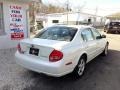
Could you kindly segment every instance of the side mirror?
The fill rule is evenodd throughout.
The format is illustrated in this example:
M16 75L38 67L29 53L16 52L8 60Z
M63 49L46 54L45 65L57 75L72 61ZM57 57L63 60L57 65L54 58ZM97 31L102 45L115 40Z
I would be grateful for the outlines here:
M106 35L101 35L101 38L106 38Z
M106 35L100 35L102 36L97 36L96 39L99 39L106 38Z
M96 39L102 39L102 37L101 36L97 36Z

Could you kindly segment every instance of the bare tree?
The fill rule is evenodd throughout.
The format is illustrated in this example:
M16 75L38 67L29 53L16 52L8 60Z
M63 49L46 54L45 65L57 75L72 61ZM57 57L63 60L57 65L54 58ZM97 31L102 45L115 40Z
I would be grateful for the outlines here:
M51 4L47 5L44 5L41 0L38 1L40 2L31 2L29 5L29 10L30 14L29 12L30 19L31 29L32 32L35 28L34 26L36 21L35 22L35 18L36 14L43 13L47 14L52 13L61 13L66 11L66 9L61 7L55 6Z

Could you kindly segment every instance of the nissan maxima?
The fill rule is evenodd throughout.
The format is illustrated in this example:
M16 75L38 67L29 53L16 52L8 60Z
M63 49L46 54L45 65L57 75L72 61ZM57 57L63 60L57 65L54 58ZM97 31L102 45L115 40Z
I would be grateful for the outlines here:
M34 38L28 39L24 39L20 41L17 47L18 49L16 53L15 54L17 64L21 65L23 67L33 71L45 74L56 77L59 77L67 74L73 72L75 76L80 77L83 75L86 67L86 64L96 57L97 56L101 54L105 56L108 54L108 46L109 44L107 40L105 35L101 35L98 30L90 26L81 26L83 25L78 26L60 25L53 25L55 26L48 27L41 30Z

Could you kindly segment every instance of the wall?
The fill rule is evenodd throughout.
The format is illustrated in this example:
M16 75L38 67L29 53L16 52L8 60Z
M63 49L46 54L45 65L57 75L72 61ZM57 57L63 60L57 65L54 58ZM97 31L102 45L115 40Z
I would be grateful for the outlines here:
M1 3L2 1L3 5L3 12L4 16L3 14L4 23L5 35L1 36L0 37L0 49L12 48L17 46L17 45L20 40L11 40L11 36L10 25L10 10L9 12L10 9L10 5L18 5L22 7L23 13L22 11L23 18L24 18L22 22L24 23L24 28L25 34L24 38L26 38L30 35L29 34L28 28L29 30L28 25L28 19L27 21L28 17L27 16L28 14L27 10L28 12L28 4L27 3L14 1L15 2L8 0L10 1L4 0L6 1L1 0L3 1L0 0Z
M82 23L86 23L87 24L88 23L88 19L91 19L91 23L96 26L103 26L105 21L103 17L99 16L89 15L91 14L80 13L76 12L78 13L69 13L68 16L68 24L73 25L77 24L77 22L80 22L80 25ZM59 23L63 24L67 24L67 14L66 13L64 14L59 13L55 14L51 14L46 16L47 17L47 21L45 22L44 23L45 28L47 26L55 25L52 23L52 20L59 20Z
M63 21L62 15L49 15L47 16L47 20L44 24L44 27L47 27L53 25L55 24L51 22L54 20L59 20L59 23L63 23L64 19Z

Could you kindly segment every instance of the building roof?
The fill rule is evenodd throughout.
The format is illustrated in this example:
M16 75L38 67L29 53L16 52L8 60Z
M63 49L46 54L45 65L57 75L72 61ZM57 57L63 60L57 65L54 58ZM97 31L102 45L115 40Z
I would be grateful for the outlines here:
M96 15L87 13L81 12L75 12L71 11L73 12L69 12L57 13L53 13L47 14L48 16L55 15L64 15L69 14L73 14L77 13L84 14L92 16L96 17L94 16L100 17L104 17L102 16Z

